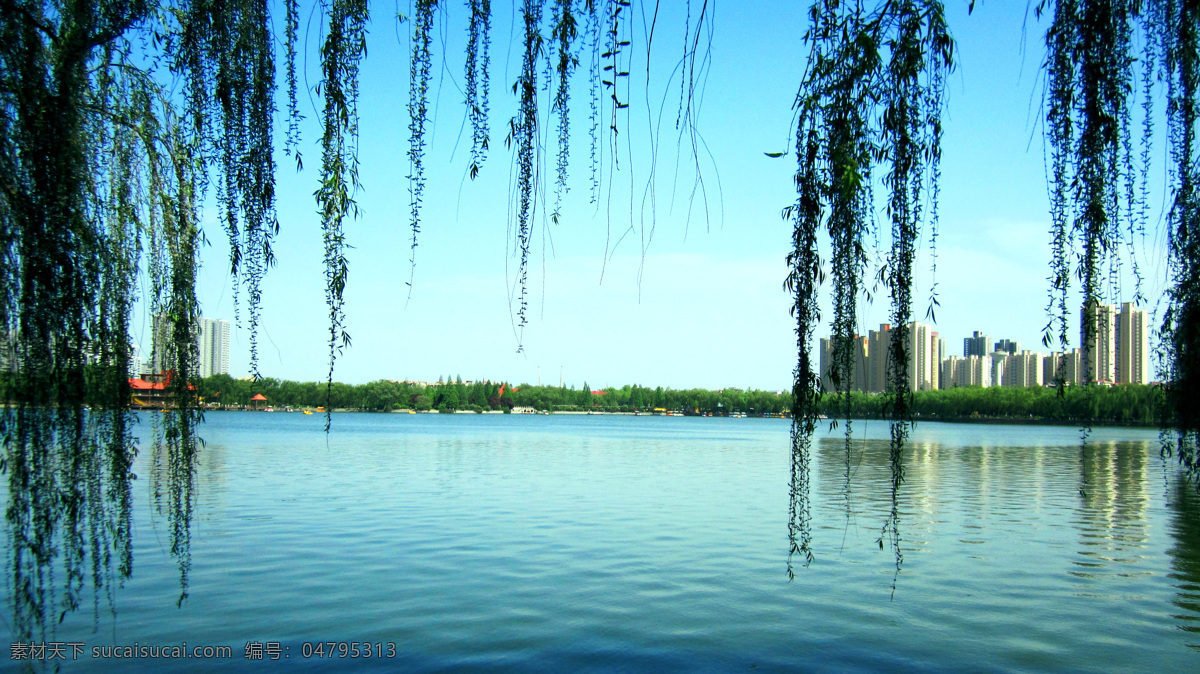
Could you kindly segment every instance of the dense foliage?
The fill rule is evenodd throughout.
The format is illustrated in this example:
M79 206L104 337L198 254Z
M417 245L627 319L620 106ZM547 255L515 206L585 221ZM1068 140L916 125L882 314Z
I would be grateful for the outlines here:
M810 26L804 37L810 49L807 68L795 102L798 120L795 137L797 202L783 211L795 229L787 286L794 296L798 358L793 389L795 394L792 473L792 549L811 561L807 498L813 421L818 413L817 374L813 365L814 332L819 321L818 289L827 272L832 280L833 310L832 324L834 393L846 401L853 370L852 342L858 331L858 304L865 293L868 242L876 237L877 222L874 189L880 169L892 245L880 274L890 294L893 331L887 367L887 405L891 418L893 503L903 478L902 456L910 410L908 338L916 242L926 220L936 227L938 174L945 75L953 68L954 45L946 26L941 0L897 0L872 7L838 0L814 0L809 11ZM817 256L818 232L826 229L831 250L829 271ZM880 536L890 539L900 564L896 509ZM850 451L851 424L846 420L846 452Z
M594 392L585 384L583 388L478 382L463 383L459 377L445 379L445 384L424 384L381 380L360 385L334 383L332 403L335 408L367 411L418 410L510 410L514 407L551 411L653 412L656 408L666 411L724 413L735 412L780 414L790 410L790 397L779 392L733 389L722 390L653 388L631 385L607 388ZM208 406L249 407L252 395L263 394L271 406L313 407L325 404L323 385L265 378L256 381L233 379L225 374L199 380L196 387L201 400Z
M336 409L373 412L404 410L481 411L519 408L552 411L651 412L657 410L721 416L739 412L752 416L790 414L793 402L790 393L729 388L719 390L655 388L631 385L594 390L583 388L474 381L466 383L447 377L443 385L381 380L359 385L334 383L332 402ZM1092 389L1076 386L1067 387L1061 392L1055 388L973 387L914 392L911 408L914 421L999 421L1077 424L1086 421L1102 424L1157 425L1166 411L1163 390L1155 386L1125 385ZM312 408L325 404L325 384L274 379L234 379L224 374L198 380L196 393L207 408L255 408L250 398L260 393L268 400L257 407ZM825 397L817 406L818 415L833 419L842 414L852 419L889 419L889 399L882 395L851 392L842 398Z
M1053 387L1023 388L997 387L971 387L915 392L912 399L911 411L914 420L961 421L989 421L1068 424L1075 425L1083 423L1152 426L1158 425L1166 412L1164 393L1159 387L1140 385L1091 388L1072 385L1060 391ZM851 391L845 403L831 404L824 408L829 412L846 413L852 418L888 418L886 402L882 397Z

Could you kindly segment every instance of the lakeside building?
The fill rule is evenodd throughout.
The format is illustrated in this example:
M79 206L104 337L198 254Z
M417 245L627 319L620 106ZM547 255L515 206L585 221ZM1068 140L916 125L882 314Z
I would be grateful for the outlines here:
M6 336L0 337L0 371L11 373L15 373L20 371L23 359L18 349L18 335L16 329L8 332Z
M1004 386L1025 388L1042 386L1045 381L1043 363L1046 357L1044 355L1025 350L1019 353L1007 356L1004 362L1004 371L1003 382Z
M1149 336L1147 313L1131 303L1123 303L1118 307L1095 303L1091 312L1080 310L1083 317L1095 321L1096 333L1090 349L1075 348L1068 351L1045 354L1020 349L1020 342L1007 339L997 340L991 352L971 353L977 349L987 349L988 337L979 330L964 340L964 357L946 354L946 341L929 325L914 321L908 325L909 383L912 391L934 390L968 386L1035 387L1053 385L1060 376L1068 385L1078 385L1090 381L1106 384L1149 384ZM845 374L842 389L879 394L886 390L891 345L896 331L891 324L884 323L864 337L852 337L852 372ZM820 343L820 379L823 390L834 391L832 364L834 359L832 339L821 338Z
M1081 360L1084 369L1075 380L1080 382L1091 381L1102 383L1113 383L1117 381L1116 364L1116 310L1113 306L1095 302L1080 309L1080 326ZM1088 339L1086 333L1087 324L1094 325L1093 338Z
M943 389L951 388L956 386L956 376L957 366L961 358L957 356L948 356L939 363L939 375L940 387Z
M1149 369L1149 336L1147 312L1139 309L1132 303L1122 303L1117 315L1115 339L1116 345L1115 359L1117 363L1117 383L1147 384L1150 380Z
M837 377L842 386L835 386L834 376L835 346L832 338L821 338L819 370L822 389L827 391L842 390L846 389L870 393L879 393L886 390L892 340L895 332L890 324L880 324L879 330L870 330L867 337L854 336L850 345L852 365L852 370L848 375L842 374ZM910 390L934 390L938 388L941 378L940 365L946 344L929 325L913 321L908 327L909 381Z
M1016 355L1021 352L1021 348L1020 342L1013 341L1008 339L1002 339L994 343L993 352L1004 352L1010 355Z
M991 359L990 377L991 379L991 386L1005 386L1005 374L1006 362L1009 355L1006 351L994 351L987 356Z
M1067 385L1077 385L1083 382L1083 351L1077 348L1064 352L1053 352L1043 360L1043 384L1048 386L1053 384L1060 375Z
M868 362L869 371L867 392L878 393L886 390L887 376L887 366L891 344L891 324L883 323L878 331L874 330L869 331L868 338Z
M819 369L821 385L824 391L848 390L867 392L868 366L868 346L866 338L855 335L850 343L852 366L852 370L849 376L839 374L839 384L844 376L846 380L842 386L835 385L833 368L835 359L833 339L820 338L820 354Z
M933 357L932 374L934 378L932 382L932 388L935 390L942 388L941 364L947 355L946 352L946 344L945 340L940 338L937 331L930 332L931 349L933 353Z
M228 320L201 318L199 322L199 377L206 377L218 374L229 374L230 350L230 324Z
M177 407L176 394L171 385L175 375L174 371L169 370L160 373L150 374L128 380L131 397L131 407L142 409L171 409ZM189 391L195 391L195 386L190 383L186 385Z
M934 346L937 333L931 333L930 326L919 322L912 322L909 326L909 388L913 391L926 391L936 389L936 383L940 377L936 373L936 354Z
M226 320L201 317L198 321L195 337L197 343L198 363L197 377L206 377L218 374L229 374L230 352L230 323ZM174 369L174 364L167 356L167 345L170 339L171 321L163 314L153 316L153 348L151 360L151 370L156 373Z
M989 346L988 341L988 337L983 333L979 331L974 331L972 337L964 338L963 343L963 357L977 356L981 357L987 355Z
M971 386L991 386L991 358L987 356L968 356L964 357L950 356L942 362L940 369L941 371L940 381L942 389Z
M131 344L127 366L127 377L130 379L140 379L142 375L142 370L141 349L139 345Z

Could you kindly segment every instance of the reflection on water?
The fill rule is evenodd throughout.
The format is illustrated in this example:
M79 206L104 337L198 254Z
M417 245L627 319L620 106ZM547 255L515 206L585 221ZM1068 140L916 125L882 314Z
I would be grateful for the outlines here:
M789 520L788 524L789 550L787 558L787 573L789 580L794 580L793 558L798 555L803 556L805 568L813 562L810 499L811 463L811 445L814 424L812 419L803 419L796 416L791 425L791 451L789 497Z
M133 432L137 417L126 410L41 410L24 407L8 410L3 421L6 518L8 541L8 589L14 641L54 642L57 625L80 608L90 592L94 624L99 622L103 603L111 613L114 589L122 587L133 572L133 514L131 489L137 447ZM171 523L171 554L178 560L180 573L180 603L187 595L187 575L190 564L190 532L196 452L192 431L197 418L194 414L152 413L153 458L151 473L156 495L161 494L160 510Z
M836 512L835 503L845 509L845 531L882 520L890 524L893 514L907 523L902 551L925 556L956 545L967 546L968 557L981 563L1030 564L1029 552L1039 546L1059 551L1066 564L1062 574L1082 581L1068 587L1079 596L1139 599L1143 594L1134 583L1138 577L1153 575L1151 511L1159 466L1153 441L1113 441L1094 438L1084 447L1065 445L1004 446L1000 445L947 446L918 438L909 443L904 461L905 479L894 502L890 497L893 480L891 443L888 438L855 439L850 445L841 437L821 437L817 442L819 477L816 483L817 499L828 505L816 515L819 528L836 528L836 523L818 521ZM1172 470L1168 502L1173 518L1172 566L1175 571L1181 629L1200 633L1200 498L1190 484ZM853 499L845 477L853 475ZM902 594L905 574L899 573ZM1073 487L1085 483L1085 491Z
M1172 615L1178 622L1179 629L1196 636L1188 642L1189 647L1200 650L1200 498L1194 484L1182 478L1176 478L1171 481L1167 501L1171 514L1171 533L1175 543L1167 550L1171 557L1172 572L1170 576L1176 586L1177 594L1173 602L1178 611Z
M849 445L841 431L812 435L806 480L785 484L789 463L787 422L688 418L490 418L484 415L349 415L330 438L299 415L214 414L205 433L212 443L191 457L148 443L138 457L133 530L139 566L115 600L120 614L103 625L101 643L209 643L235 646L234 670L259 671L239 656L247 640L281 641L295 655L303 639L359 639L394 643L410 659L377 666L408 671L509 668L515 671L633 670L859 670L1136 671L1161 661L1169 671L1192 669L1200 621L1200 501L1170 465L1166 482L1152 441L1127 441L1140 433L1097 430L1082 453L1073 430L922 424L914 428L903 455L904 482L895 493L890 432L886 424L855 422ZM783 511L791 495L805 495L807 530L789 528L797 568L805 535L817 557L790 582L781 574ZM58 628L60 639L99 640L84 610ZM896 516L904 565L878 535ZM80 663L81 671L110 671L113 662ZM113 552L112 580L120 583L119 556Z
M83 415L79 409L44 410L24 406L6 411L4 422L4 468L7 473L8 578L14 638L52 640L55 627L68 613L79 609L87 589L93 590L93 612L98 619L101 593L111 593L111 586L129 576L132 567L130 473L133 456L129 415L118 412Z
M1136 564L1148 547L1149 535L1147 512L1150 502L1147 467L1149 443L1092 442L1080 448L1081 482L1087 486L1081 492L1080 503L1074 523L1080 530L1080 548L1073 563L1079 568L1071 573L1090 579L1099 573L1125 573L1127 567L1118 565Z

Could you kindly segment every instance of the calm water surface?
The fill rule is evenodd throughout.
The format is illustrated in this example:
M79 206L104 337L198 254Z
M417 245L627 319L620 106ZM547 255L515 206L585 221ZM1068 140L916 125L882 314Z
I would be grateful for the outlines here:
M928 670L961 671L1200 671L1200 500L1159 457L1154 431L1099 429L1081 450L1077 429L921 423L912 434L900 507L901 566L890 548L877 543L890 508L885 424L856 422L849 456L839 430L816 441L812 500L816 562L787 576L789 424L786 420L575 416L427 415L338 415L328 438L320 417L293 414L212 413L207 416L192 533L189 597L178 608L180 569L170 554L169 526L156 498L155 454L144 442L136 466L134 575L112 594L67 616L53 638L96 646L150 644L232 647L233 659L218 661L77 660L64 671L185 671L215 665L247 671L349 667L389 670L632 671ZM316 640L395 643L395 658L356 660L304 658L304 643ZM275 663L245 660L246 642L278 642L289 657Z

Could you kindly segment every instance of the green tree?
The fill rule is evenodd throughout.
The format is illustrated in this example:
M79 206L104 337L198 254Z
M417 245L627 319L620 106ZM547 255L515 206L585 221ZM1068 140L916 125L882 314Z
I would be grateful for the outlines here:
M452 412L459 408L461 404L458 392L458 387L453 385L447 385L442 387L445 391L441 397L438 407L442 412Z

